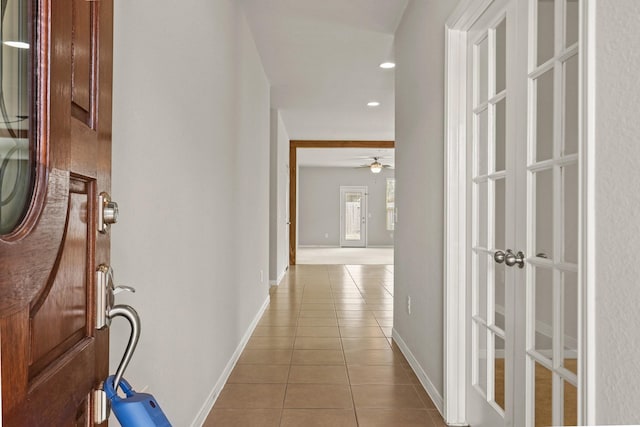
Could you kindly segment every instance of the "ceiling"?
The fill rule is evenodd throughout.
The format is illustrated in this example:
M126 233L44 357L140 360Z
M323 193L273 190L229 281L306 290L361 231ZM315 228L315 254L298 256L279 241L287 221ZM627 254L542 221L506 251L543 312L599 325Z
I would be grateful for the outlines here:
M394 153L394 149L358 148L297 148L297 161L299 166L305 167L359 167L365 165L369 165L374 161L372 157L378 157L380 163L393 167L395 166Z
M393 37L408 0L237 0L243 8L268 78L271 84L271 105L280 111L290 138L312 140L394 140L394 71L378 68L382 62L393 61ZM374 100L380 102L379 107L368 107L367 103Z

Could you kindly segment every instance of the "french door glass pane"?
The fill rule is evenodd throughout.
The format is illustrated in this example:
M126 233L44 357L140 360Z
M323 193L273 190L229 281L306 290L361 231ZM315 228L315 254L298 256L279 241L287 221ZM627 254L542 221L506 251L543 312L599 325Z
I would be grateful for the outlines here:
M536 107L536 160L541 161L553 158L553 125L554 111L553 107L554 91L553 69L545 73L536 80L536 96L537 100Z
M486 181L477 184L477 216L478 214L477 221L478 221L477 228L477 237L476 246L484 248L488 248L487 234L488 214L488 207L487 203L488 191L488 184Z
M566 0L566 8L565 31L565 35L566 39L565 46L570 46L577 42L579 37L579 0Z
M494 399L497 405L501 407L504 412L505 406L505 347L504 340L496 335L495 338L495 342L494 385Z
M555 25L554 21L555 17L555 2L548 0L538 0L537 39L537 64L540 65L551 59L554 55L554 30Z
M565 92L564 119L564 155L578 153L579 119L579 56L576 54L564 63Z
M538 427L547 427L553 425L552 420L552 372L546 368L542 364L535 362L535 426Z
M535 211L535 255L553 259L553 230L554 226L553 221L553 170L549 169L535 173L535 186L536 190Z
M488 118L488 110L486 109L476 116L477 120L477 175L486 175L488 172L488 125L489 127Z
M488 256L484 253L480 253L476 255L477 259L478 288L477 289L477 304L476 315L480 317L485 320L487 319L487 273L488 271L487 266Z
M577 388L570 383L566 381L564 383L564 417L563 426L577 426L578 413L577 402Z
M577 273L571 272L565 272L563 275L563 296L564 302L563 311L564 333L564 347L565 357L563 361L563 367L577 375L578 314L578 292Z
M495 50L496 52L496 85L496 94L506 89L506 20L504 18L496 28L495 34L496 42Z
M476 106L479 106L488 100L488 84L489 80L488 67L489 62L488 61L488 38L485 37L477 46L476 50L477 78L477 99Z
M505 264L494 264L495 272L494 297L494 323L499 329L505 330L505 288Z
M553 277L552 270L541 268L535 268L535 320L535 349L540 353L549 359L553 358L552 352L553 336Z
M563 238L564 254L564 261L568 263L573 263L577 264L578 260L578 216L579 202L578 198L579 194L578 189L579 182L578 169L578 163L560 168L563 181L563 200L564 234Z
M495 171L501 171L505 170L506 148L506 105L507 101L506 98L497 103L495 106Z
M505 236L506 213L505 196L506 187L505 189L506 179L498 179L495 181L494 204L494 229L495 233L494 240L494 249L500 249L504 251L506 249Z
M477 385L486 397L487 383L487 329L485 326L475 323L477 333L478 345L476 365L477 373Z

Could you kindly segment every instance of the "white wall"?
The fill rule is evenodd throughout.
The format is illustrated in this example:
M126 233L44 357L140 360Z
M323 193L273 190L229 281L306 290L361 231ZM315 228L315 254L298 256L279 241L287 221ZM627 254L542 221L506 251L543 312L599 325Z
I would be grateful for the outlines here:
M396 75L396 201L398 210L395 237L395 266L394 331L406 344L436 392L441 399L443 392L443 281L444 125L444 22L456 5L455 1L423 0L411 0L395 35ZM407 314L406 303L408 295L412 301L412 315Z
M393 232L386 229L386 194L387 178L394 178L394 170L384 169L378 174L372 174L368 168L357 169L340 167L299 167L298 192L298 200L299 208L298 212L299 246L340 246L340 186L366 186L368 191L367 203L368 217L367 238L368 246L393 246Z
M194 422L268 294L268 223L269 87L249 31L234 2L225 0L188 0L177 5L149 0L115 3L113 170L113 197L121 204L120 222L112 228L112 262L118 283L136 286L137 294L117 296L118 301L136 307L142 319L141 341L125 377L139 390L148 385L175 426L186 426ZM115 371L129 333L127 322L118 319L112 324L111 371ZM260 269L265 277L260 283Z
M640 265L637 261L637 255L640 251L640 179L638 172L638 163L640 159L640 121L638 117L640 90L638 71L640 67L640 3L636 0L599 0L596 4L596 77L597 83L595 164L596 186L596 312L597 344L596 367L596 424L640 424L640 314Z
M271 116L270 181L270 256L269 278L272 284L277 284L288 268L289 256L289 236L288 232L289 210L289 137L280 113L277 109L271 109Z

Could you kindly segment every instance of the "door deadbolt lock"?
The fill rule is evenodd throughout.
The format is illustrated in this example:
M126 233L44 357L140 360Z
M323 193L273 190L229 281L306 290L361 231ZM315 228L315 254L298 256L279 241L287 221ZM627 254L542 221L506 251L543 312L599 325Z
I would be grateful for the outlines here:
M119 211L118 204L112 200L108 193L103 192L99 195L98 208L98 231L101 233L107 233L111 224L117 223L118 219Z

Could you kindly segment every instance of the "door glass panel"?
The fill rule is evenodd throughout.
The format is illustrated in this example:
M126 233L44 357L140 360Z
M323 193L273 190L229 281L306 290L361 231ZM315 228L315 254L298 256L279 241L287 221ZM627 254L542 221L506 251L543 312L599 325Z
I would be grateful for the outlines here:
M540 353L549 359L552 359L553 330L553 278L552 271L544 268L535 268L535 275L535 349Z
M567 272L563 274L564 279L563 284L564 301L563 308L564 336L564 349L565 355L563 364L566 369L577 375L578 316L578 294L577 273Z
M495 171L501 171L505 170L506 148L506 99L503 99L495 105Z
M578 263L578 235L579 231L578 224L579 217L578 212L579 207L578 174L578 164L573 164L561 168L561 172L563 180L563 210L564 234L563 238L564 248L564 261L568 263Z
M538 0L537 39L537 64L541 65L554 56L554 19L555 15L554 11L555 5L555 1L545 0Z
M564 384L564 417L563 426L577 426L578 413L577 396L577 388L569 382L565 381Z
M536 82L536 160L539 161L551 159L553 156L553 119L554 115L553 106L554 93L553 74L553 69L539 77Z
M549 259L553 259L553 170L549 169L535 173L536 179L535 222L535 255L542 254Z
M486 397L487 383L487 330L485 326L476 323L478 344L476 365L477 373L477 381L476 385L480 388Z
M488 172L488 124L488 110L486 109L477 115L477 175L486 175Z
M573 154L578 152L579 120L579 56L575 55L567 60L564 65L565 86L564 125L564 154Z
M547 427L553 425L552 420L552 373L542 365L536 362L535 365L535 427Z
M504 411L505 407L505 349L504 340L496 335L495 338L495 364L494 393L494 399L497 405L501 407Z
M495 306L494 319L494 324L504 331L505 329L505 264L494 264L495 270L494 301Z
M482 182L477 184L477 190L478 194L477 207L478 220L477 229L477 238L476 245L483 248L488 248L487 226L488 222L488 207L487 203L488 191L488 182Z
M0 234L7 234L14 230L21 221L28 206L32 189L33 163L30 153L30 133L29 129L30 115L29 81L30 69L30 46L28 18L28 1L9 0L3 3L2 18L0 25L1 38L0 49L0 112Z
M480 317L485 320L487 319L487 263L488 257L485 253L481 253L477 255L478 269L477 271L478 275L477 302L478 306L477 307L476 314Z
M345 195L345 240L350 241L357 241L361 240L361 220L362 198L361 193L355 192L347 192Z
M506 18L496 27L495 38L496 36L496 94L497 94L506 89Z
M566 0L566 14L565 27L566 41L565 46L570 46L578 42L579 34L579 0Z
M477 99L476 106L479 106L488 100L488 84L489 80L488 65L488 39L485 37L476 47L477 80Z
M497 179L495 182L495 194L494 199L495 207L494 216L495 214L494 223L495 237L493 249L500 249L504 251L506 249L505 238L506 211L505 198L505 191L506 179Z

